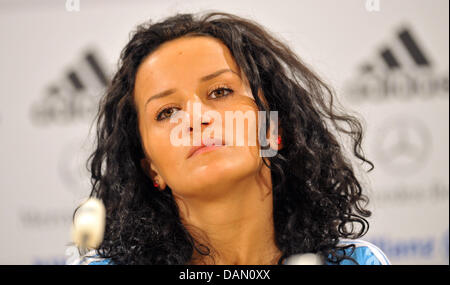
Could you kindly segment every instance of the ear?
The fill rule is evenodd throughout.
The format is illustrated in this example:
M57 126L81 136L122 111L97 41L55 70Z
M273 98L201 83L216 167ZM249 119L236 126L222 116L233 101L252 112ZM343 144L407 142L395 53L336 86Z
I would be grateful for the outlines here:
M140 164L143 171L146 175L147 176L151 179L150 175L149 174L149 166L146 158L143 158L140 160Z
M160 189L163 190L166 188L166 184L164 180L156 169L153 163L149 162L147 158L142 158L140 162L141 166L141 167L144 172L150 179L158 184Z
M280 124L280 122L278 119L278 133L276 137L273 137L270 135L272 130L268 130L267 133L268 136L269 134L269 139L270 139L269 143L272 149L274 149L281 150L283 147L283 140L281 139L283 136L283 131ZM267 101L261 88L259 88L258 91L258 96L261 101L262 101L264 106L268 109L269 109L269 105ZM278 136L280 138L280 142L278 145ZM269 125L272 125L272 121L271 124Z
M258 97L265 107L265 108L269 109L269 105L266 98L265 99L264 93L260 87L258 90L257 97L258 95Z

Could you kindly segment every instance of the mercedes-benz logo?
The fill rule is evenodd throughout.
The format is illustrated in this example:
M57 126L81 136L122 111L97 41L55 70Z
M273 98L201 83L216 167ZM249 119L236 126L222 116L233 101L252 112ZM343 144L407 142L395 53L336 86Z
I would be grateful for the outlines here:
M431 144L431 136L427 127L423 122L409 115L388 118L382 125L374 141L374 146L375 152L383 168L389 173L406 175L410 175L423 167L429 155Z

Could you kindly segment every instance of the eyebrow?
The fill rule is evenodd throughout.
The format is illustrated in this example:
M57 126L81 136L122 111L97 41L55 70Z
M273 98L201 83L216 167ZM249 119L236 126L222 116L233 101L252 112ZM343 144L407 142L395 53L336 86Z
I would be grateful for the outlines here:
M144 109L145 109L149 102L156 99L168 96L174 93L177 89L176 88L172 88L158 93L152 96L146 101ZM231 72L235 74L240 77L240 75L236 72L230 69L222 69L215 72L205 76L201 77L200 80L202 82L210 80L226 72Z

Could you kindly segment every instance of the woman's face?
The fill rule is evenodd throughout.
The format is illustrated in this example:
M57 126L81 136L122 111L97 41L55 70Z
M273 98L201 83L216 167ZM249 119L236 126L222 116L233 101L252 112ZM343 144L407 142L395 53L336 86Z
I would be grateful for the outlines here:
M247 138L257 136L257 108L247 80L240 70L227 47L220 41L212 37L196 36L179 38L165 43L145 58L139 67L136 77L134 97L138 111L139 128L146 157L142 164L145 170L163 186L168 185L177 196L189 198L193 197L209 199L224 194L224 188L219 186L236 182L258 173L263 165L259 152L258 143L249 146ZM227 145L205 152L190 156L194 142L194 128L201 131L200 135L207 133L205 129L214 124L222 130L221 140L225 140L226 112L240 111L244 114L249 110L255 119L245 120L243 137L244 146L236 146L236 121L231 129L233 133L233 141L226 141ZM179 134L179 138L183 137L181 118L189 119L185 136L189 138L189 145L178 145L173 141L174 133ZM221 116L221 122L215 118L205 116L205 111L213 111ZM175 116L180 118L177 122L169 122ZM195 112L194 102L201 111ZM213 131L209 137L217 136ZM209 125L199 123L209 121Z

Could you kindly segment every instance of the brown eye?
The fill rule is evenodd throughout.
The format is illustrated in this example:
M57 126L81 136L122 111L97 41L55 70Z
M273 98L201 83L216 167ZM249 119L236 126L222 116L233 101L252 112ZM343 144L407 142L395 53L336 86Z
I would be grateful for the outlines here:
M172 107L164 109L162 111L158 113L157 118L158 121L160 121L171 117L176 111L173 111L178 108Z
M232 89L226 88L218 88L214 90L213 90L210 95L210 98L214 99L230 95L233 91Z

